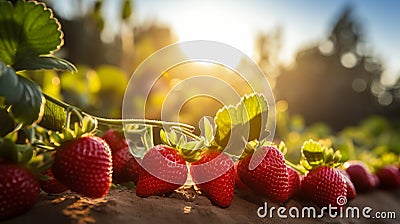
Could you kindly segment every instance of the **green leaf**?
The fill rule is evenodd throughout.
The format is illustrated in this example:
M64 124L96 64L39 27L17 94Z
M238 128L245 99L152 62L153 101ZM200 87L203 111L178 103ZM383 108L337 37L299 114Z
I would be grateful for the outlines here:
M125 20L129 18L132 13L132 11L131 0L125 0L123 4L122 11L122 19Z
M62 59L49 55L47 56L46 56L26 58L26 60L19 61L14 64L13 67L18 69L35 70L41 69L58 70L67 70L73 72L77 72L77 68L70 62L66 60Z
M71 65L65 61L57 59L49 55L58 50L63 44L63 34L61 31L61 26L53 14L51 10L47 8L45 4L32 1L27 2L23 0L19 0L14 7L9 1L0 1L0 60L17 70L31 69L52 68L73 70ZM45 55L42 60L39 57Z
M4 97L5 99L6 104L10 104L17 103L20 99L22 95L22 91L19 88L19 82L18 77L13 69L8 67L0 61L0 97Z
M18 152L16 146L14 142L7 138L0 138L0 161L2 161L2 159L15 163L19 162L18 161Z
M19 163L24 164L28 163L32 158L34 154L33 153L33 147L30 145L17 145L17 149L19 152L19 160L18 158Z
M7 105L11 105L11 111L16 122L24 124L29 125L40 120L43 113L44 99L39 86L35 83L21 76L17 75L13 69L6 66L0 61L0 97L4 97Z
M243 97L239 103L235 106L226 106L219 110L215 116L216 130L215 141L218 146L226 147L231 137L242 142L243 137L248 142L255 140L260 140L266 137L267 132L266 128L268 113L268 107L267 102L261 94L254 94L256 93Z
M201 136L203 136L205 140L205 144L207 145L210 145L213 140L214 136L214 132L213 127L208 117L202 117L199 123L199 127L201 131Z
M35 83L21 76L18 76L19 82L20 91L22 91L22 95L20 99L17 103L12 104L11 110L17 123L22 123L28 125L40 121L43 115L44 108L44 104L45 100L43 96L39 86Z
M66 121L66 112L64 108L52 102L47 100L45 103L44 108L44 113L41 122L39 123L41 126L51 130L60 131L64 128Z

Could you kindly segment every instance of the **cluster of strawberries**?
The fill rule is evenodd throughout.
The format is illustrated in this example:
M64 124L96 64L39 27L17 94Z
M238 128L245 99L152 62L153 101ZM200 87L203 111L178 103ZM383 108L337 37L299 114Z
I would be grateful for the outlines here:
M48 179L39 181L27 168L21 165L5 162L0 162L0 220L6 219L22 213L30 209L39 197L40 189L48 193L59 193L70 190L86 197L96 198L105 196L110 188L112 180L116 183L133 181L136 185L136 194L141 197L168 194L185 184L189 172L200 191L214 204L221 207L228 207L232 201L235 187L249 190L272 201L280 203L285 202L294 196L300 196L321 206L345 206L338 198L345 197L350 200L356 196L356 192L364 192L372 190L379 185L383 188L400 188L400 171L398 167L392 165L382 168L374 175L359 161L348 162L345 171L326 164L315 166L303 175L288 165L283 153L274 145L264 145L246 153L235 164L230 156L211 147L202 150L201 156L197 161L190 163L186 162L182 155L174 148L166 145L156 145L147 152L142 159L133 157L129 150L127 142L120 133L114 130L108 130L102 138L91 136L86 136L64 142L58 147L53 155L53 163L50 169L44 172Z

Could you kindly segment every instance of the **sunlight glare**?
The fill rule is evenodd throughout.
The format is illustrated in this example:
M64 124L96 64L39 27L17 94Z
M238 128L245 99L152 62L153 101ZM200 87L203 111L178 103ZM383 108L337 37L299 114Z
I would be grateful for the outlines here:
M238 17L235 13L222 12L213 8L202 5L204 6L190 9L176 14L172 23L174 31L177 34L180 41L203 40L208 40L215 41L230 45L236 48L251 57L253 53L253 34L249 29L243 30L246 25L246 21L242 18ZM231 58L230 60L234 61L236 65L240 62L240 58ZM183 50L186 56L191 57L190 53Z

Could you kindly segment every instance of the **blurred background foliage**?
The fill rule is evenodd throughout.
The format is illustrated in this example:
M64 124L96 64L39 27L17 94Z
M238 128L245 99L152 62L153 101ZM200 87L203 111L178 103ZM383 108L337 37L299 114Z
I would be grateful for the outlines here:
M267 32L260 32L254 39L255 56L253 57L265 74L273 88L277 104L277 126L276 141L284 140L289 148L288 158L295 161L301 156L297 153L303 141L310 138L325 139L329 143L342 149L345 158L367 157L372 153L379 155L390 152L397 156L400 152L400 124L398 119L400 112L400 78L395 84L387 85L381 81L384 68L383 62L365 45L368 41L363 34L363 22L354 17L352 6L346 6L341 11L330 29L329 35L300 49L297 53L293 64L285 65L279 62L278 54L284 44L282 40L282 31L284 27L277 27ZM40 83L44 91L50 95L64 100L96 115L108 117L121 117L121 108L124 91L131 74L145 58L161 48L178 41L177 36L168 25L150 22L140 23L135 19L135 1L121 0L112 13L118 20L111 24L106 12L110 1L85 1L75 0L65 1L45 0L47 4L54 9L55 15L60 21L65 37L65 45L58 54L77 65L79 72L75 74L40 71L43 75L27 74ZM194 67L167 72L154 87L146 103L146 116L150 119L160 119L161 104L169 90L175 86L178 81L193 73ZM202 115L213 116L222 105L213 99L193 99L182 108L179 115L181 121L196 125ZM231 80L232 84L242 94L247 93L248 89L241 89L241 80ZM222 68L209 68L212 74L229 74Z

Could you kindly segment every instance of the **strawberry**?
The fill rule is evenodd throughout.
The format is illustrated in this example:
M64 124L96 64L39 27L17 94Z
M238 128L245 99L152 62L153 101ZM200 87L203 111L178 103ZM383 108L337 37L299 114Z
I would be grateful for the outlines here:
M68 188L55 179L53 174L51 170L48 170L44 173L42 173L50 178L49 180L41 180L39 181L40 185L40 187L44 192L49 193L61 193L68 190Z
M111 176L112 164L110 148L105 141L98 137L92 136L86 136L64 142L57 150L54 156L54 162L52 167L52 171L56 179L70 189L70 190L87 197L95 198L102 197L106 195L111 185Z
M251 191L251 190L247 185L243 183L239 176L237 169L238 167L238 163L240 162L236 162L234 163L235 179L235 188L244 190Z
M255 151L243 157L239 162L238 167L238 171L240 179L255 192L276 202L284 202L288 200L289 194L289 175L283 154L274 146L262 146ZM249 165L258 165L251 171Z
M347 187L346 182L343 176L338 169L333 168L328 166L319 166L307 173L302 182L301 188L303 193L306 198L314 202L320 206L326 206L330 205L338 207L345 205L343 204L339 204L338 201L340 197L347 197Z
M126 165L125 174L125 178L130 181L133 181L135 184L136 185L138 181L139 177L139 173L141 168L140 161L141 163L141 159L139 158L131 158Z
M40 192L39 183L37 179L24 167L20 165L14 164L5 163L0 165L0 220L7 219L23 213L29 210L37 201L39 197Z
M380 187L386 189L399 189L400 187L400 173L399 168L393 165L386 165L377 172L376 174L378 177L380 181Z
M300 177L296 170L288 166L287 169L288 169L289 181L289 197L295 196L299 191L300 189Z
M109 130L105 132L102 138L107 142L112 152L113 153L114 153L120 149L127 147L128 145L122 133L118 131L113 129L109 129Z
M202 155L201 159L191 164L191 173L193 180L203 193L210 199L212 203L221 207L229 207L234 195L235 178L234 163L232 159L225 154L217 151L207 151Z
M154 195L162 195L173 191L183 185L187 178L188 169L185 161L182 156L178 154L176 150L166 145L157 145L150 149L143 158L142 163L142 167L139 172L139 177L136 189L136 194L141 197L146 197Z
M357 193L356 194L356 189L350 178L349 174L345 171L340 169L339 170L341 173L346 182L347 198L349 200L351 200L355 198Z
M349 166L346 169L346 173L348 173L353 184L357 191L358 192L367 192L372 190L376 187L377 183L377 182L372 173L369 171L364 163L360 161L350 161L345 164L345 166Z
M112 175L114 183L115 182L120 182L118 183L125 182L130 182L129 177L126 176L127 172L127 170L126 172L128 162L133 158L133 156L130 152L128 146L119 149L115 152L112 153L112 160L113 164L112 165L113 171Z

